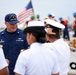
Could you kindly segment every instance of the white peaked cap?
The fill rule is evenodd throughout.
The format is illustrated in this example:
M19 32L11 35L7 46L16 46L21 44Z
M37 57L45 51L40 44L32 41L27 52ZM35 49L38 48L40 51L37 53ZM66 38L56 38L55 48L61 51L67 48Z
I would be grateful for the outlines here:
M33 27L40 26L44 26L44 22L40 21L31 21L29 22L27 27Z
M40 21L30 21L27 26L24 30L23 32L25 33L30 32L36 32L40 33L45 34L44 26L44 22Z
M64 25L58 22L54 21L50 19L46 19L45 21L47 25L48 24L57 28L64 29L66 27Z

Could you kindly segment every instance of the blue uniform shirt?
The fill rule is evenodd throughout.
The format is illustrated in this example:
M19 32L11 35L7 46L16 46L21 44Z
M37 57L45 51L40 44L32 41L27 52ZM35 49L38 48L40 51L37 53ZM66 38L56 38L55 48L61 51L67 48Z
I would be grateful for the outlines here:
M6 29L4 31L0 32L0 43L3 47L4 54L6 59L8 59L10 62L9 67L10 75L14 75L13 70L18 56L22 48L23 49L27 49L28 47L28 45L26 40L26 36L27 35L23 34L22 30L18 29L17 30L16 32L12 33L7 32Z

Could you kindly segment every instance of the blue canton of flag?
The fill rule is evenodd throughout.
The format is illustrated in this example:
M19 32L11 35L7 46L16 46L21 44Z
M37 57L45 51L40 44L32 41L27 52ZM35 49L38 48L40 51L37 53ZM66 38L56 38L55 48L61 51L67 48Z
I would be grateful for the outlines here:
M31 8L33 8L32 5L31 0L25 8L27 9L27 10Z

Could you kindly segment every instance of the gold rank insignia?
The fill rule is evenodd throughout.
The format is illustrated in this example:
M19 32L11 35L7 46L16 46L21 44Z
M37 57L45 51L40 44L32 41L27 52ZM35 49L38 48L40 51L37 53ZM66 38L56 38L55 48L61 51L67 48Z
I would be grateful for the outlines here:
M22 40L22 38L18 38L18 40Z
M0 44L0 48L2 48L4 46Z
M50 28L50 25L47 25L44 27L49 28Z
M48 28L50 28L49 24L47 27Z
M26 51L24 50L26 49L21 49L21 51L20 52Z

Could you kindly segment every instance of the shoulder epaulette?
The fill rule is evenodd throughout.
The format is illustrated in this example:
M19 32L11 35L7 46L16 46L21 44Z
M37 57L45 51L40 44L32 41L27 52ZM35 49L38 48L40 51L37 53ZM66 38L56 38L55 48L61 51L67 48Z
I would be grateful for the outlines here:
M4 46L0 44L0 48L2 48Z

